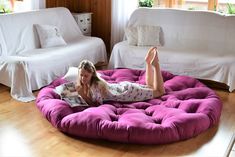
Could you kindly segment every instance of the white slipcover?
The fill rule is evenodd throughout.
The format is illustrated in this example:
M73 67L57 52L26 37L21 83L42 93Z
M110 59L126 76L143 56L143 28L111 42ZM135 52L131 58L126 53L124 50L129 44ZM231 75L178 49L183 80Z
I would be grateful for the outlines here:
M84 59L88 59L94 63L107 61L106 51L104 43L100 38L83 36L79 28L68 9L64 8L52 8L50 9L46 9L35 11L12 14L0 15L0 30L5 43L0 41L0 46L5 44L7 51L1 53L0 64L0 83L5 85L11 87L11 96L20 101L26 102L36 99L32 92L34 90L40 89L42 87L49 84L53 80L64 75L70 66L78 66L79 62ZM36 24L56 25L60 30L63 37L67 44L66 46L53 47L41 49L37 33L33 25Z
M178 75L186 75L201 79L212 80L224 83L229 86L229 91L232 92L235 88L235 30L235 16L227 16L213 12L205 11L191 11L172 9L156 9L140 8L133 12L128 23L128 27L135 27L139 25L152 25L159 26L163 29L160 38L162 45L159 49L160 64L163 70L166 70ZM116 44L113 49L110 59L109 68L119 68L124 67L129 68L142 69L145 67L144 58L147 51L150 47L144 47L128 45L127 41L125 40Z

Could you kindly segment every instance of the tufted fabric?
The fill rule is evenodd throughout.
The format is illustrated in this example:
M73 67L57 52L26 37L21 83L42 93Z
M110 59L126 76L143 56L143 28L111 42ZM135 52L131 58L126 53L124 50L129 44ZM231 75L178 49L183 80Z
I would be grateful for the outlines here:
M164 82L164 86L166 90L166 94L160 98L156 99L148 100L144 102L126 103L112 102L108 102L97 107L78 107L72 108L67 105L65 101L60 100L58 95L52 91L57 86L67 81L66 80L60 79L55 80L48 86L42 89L39 93L36 102L37 106L42 113L52 125L61 131L68 134L80 137L99 139L103 139L128 143L153 144L168 143L187 139L195 136L206 130L212 126L218 123L221 114L222 104L217 95L211 90L197 80L193 78L185 76L176 76L168 72L162 71ZM137 82L141 84L145 84L145 72L141 70L119 69L109 70L99 71L104 79L110 82L130 81Z

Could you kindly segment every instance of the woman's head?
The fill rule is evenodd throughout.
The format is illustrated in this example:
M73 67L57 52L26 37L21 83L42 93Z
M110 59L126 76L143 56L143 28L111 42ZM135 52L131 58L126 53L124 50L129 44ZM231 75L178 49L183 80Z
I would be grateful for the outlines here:
M83 60L78 67L78 75L79 73L78 79L78 83L85 84L87 84L92 85L94 82L99 80L98 75L97 77L96 69L93 63L87 60Z

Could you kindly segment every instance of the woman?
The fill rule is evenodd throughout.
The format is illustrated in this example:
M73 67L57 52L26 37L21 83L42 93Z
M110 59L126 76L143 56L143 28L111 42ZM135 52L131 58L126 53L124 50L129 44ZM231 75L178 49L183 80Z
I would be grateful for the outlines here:
M126 81L118 83L113 84L109 83L102 79L98 77L95 67L90 61L85 60L81 62L78 68L78 74L79 74L77 82L77 91L83 98L87 103L91 105L95 103L96 105L101 104L105 101L119 101L124 102L141 101L158 97L162 96L165 92L163 85L163 80L160 69L158 61L157 47L152 47L148 52L145 58L146 64L146 85L143 85Z

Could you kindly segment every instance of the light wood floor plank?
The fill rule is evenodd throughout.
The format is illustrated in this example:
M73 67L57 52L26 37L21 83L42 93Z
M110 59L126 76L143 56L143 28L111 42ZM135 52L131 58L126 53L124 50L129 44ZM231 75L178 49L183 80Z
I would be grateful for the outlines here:
M62 133L56 129L44 118L36 107L34 101L29 103L24 103L16 101L10 97L9 88L2 85L0 85L0 156L8 156L51 157L62 157L66 156L87 157L94 157L98 156L107 157L131 157L142 156L146 157L165 156L195 156L199 157L206 156L224 156L228 148L235 129L235 93L228 93L227 91L219 90L215 90L223 102L223 108L221 118L219 124L211 128L198 136L185 141L162 145L145 145L125 144L100 140L96 140L70 137ZM234 150L230 155L234 155Z

